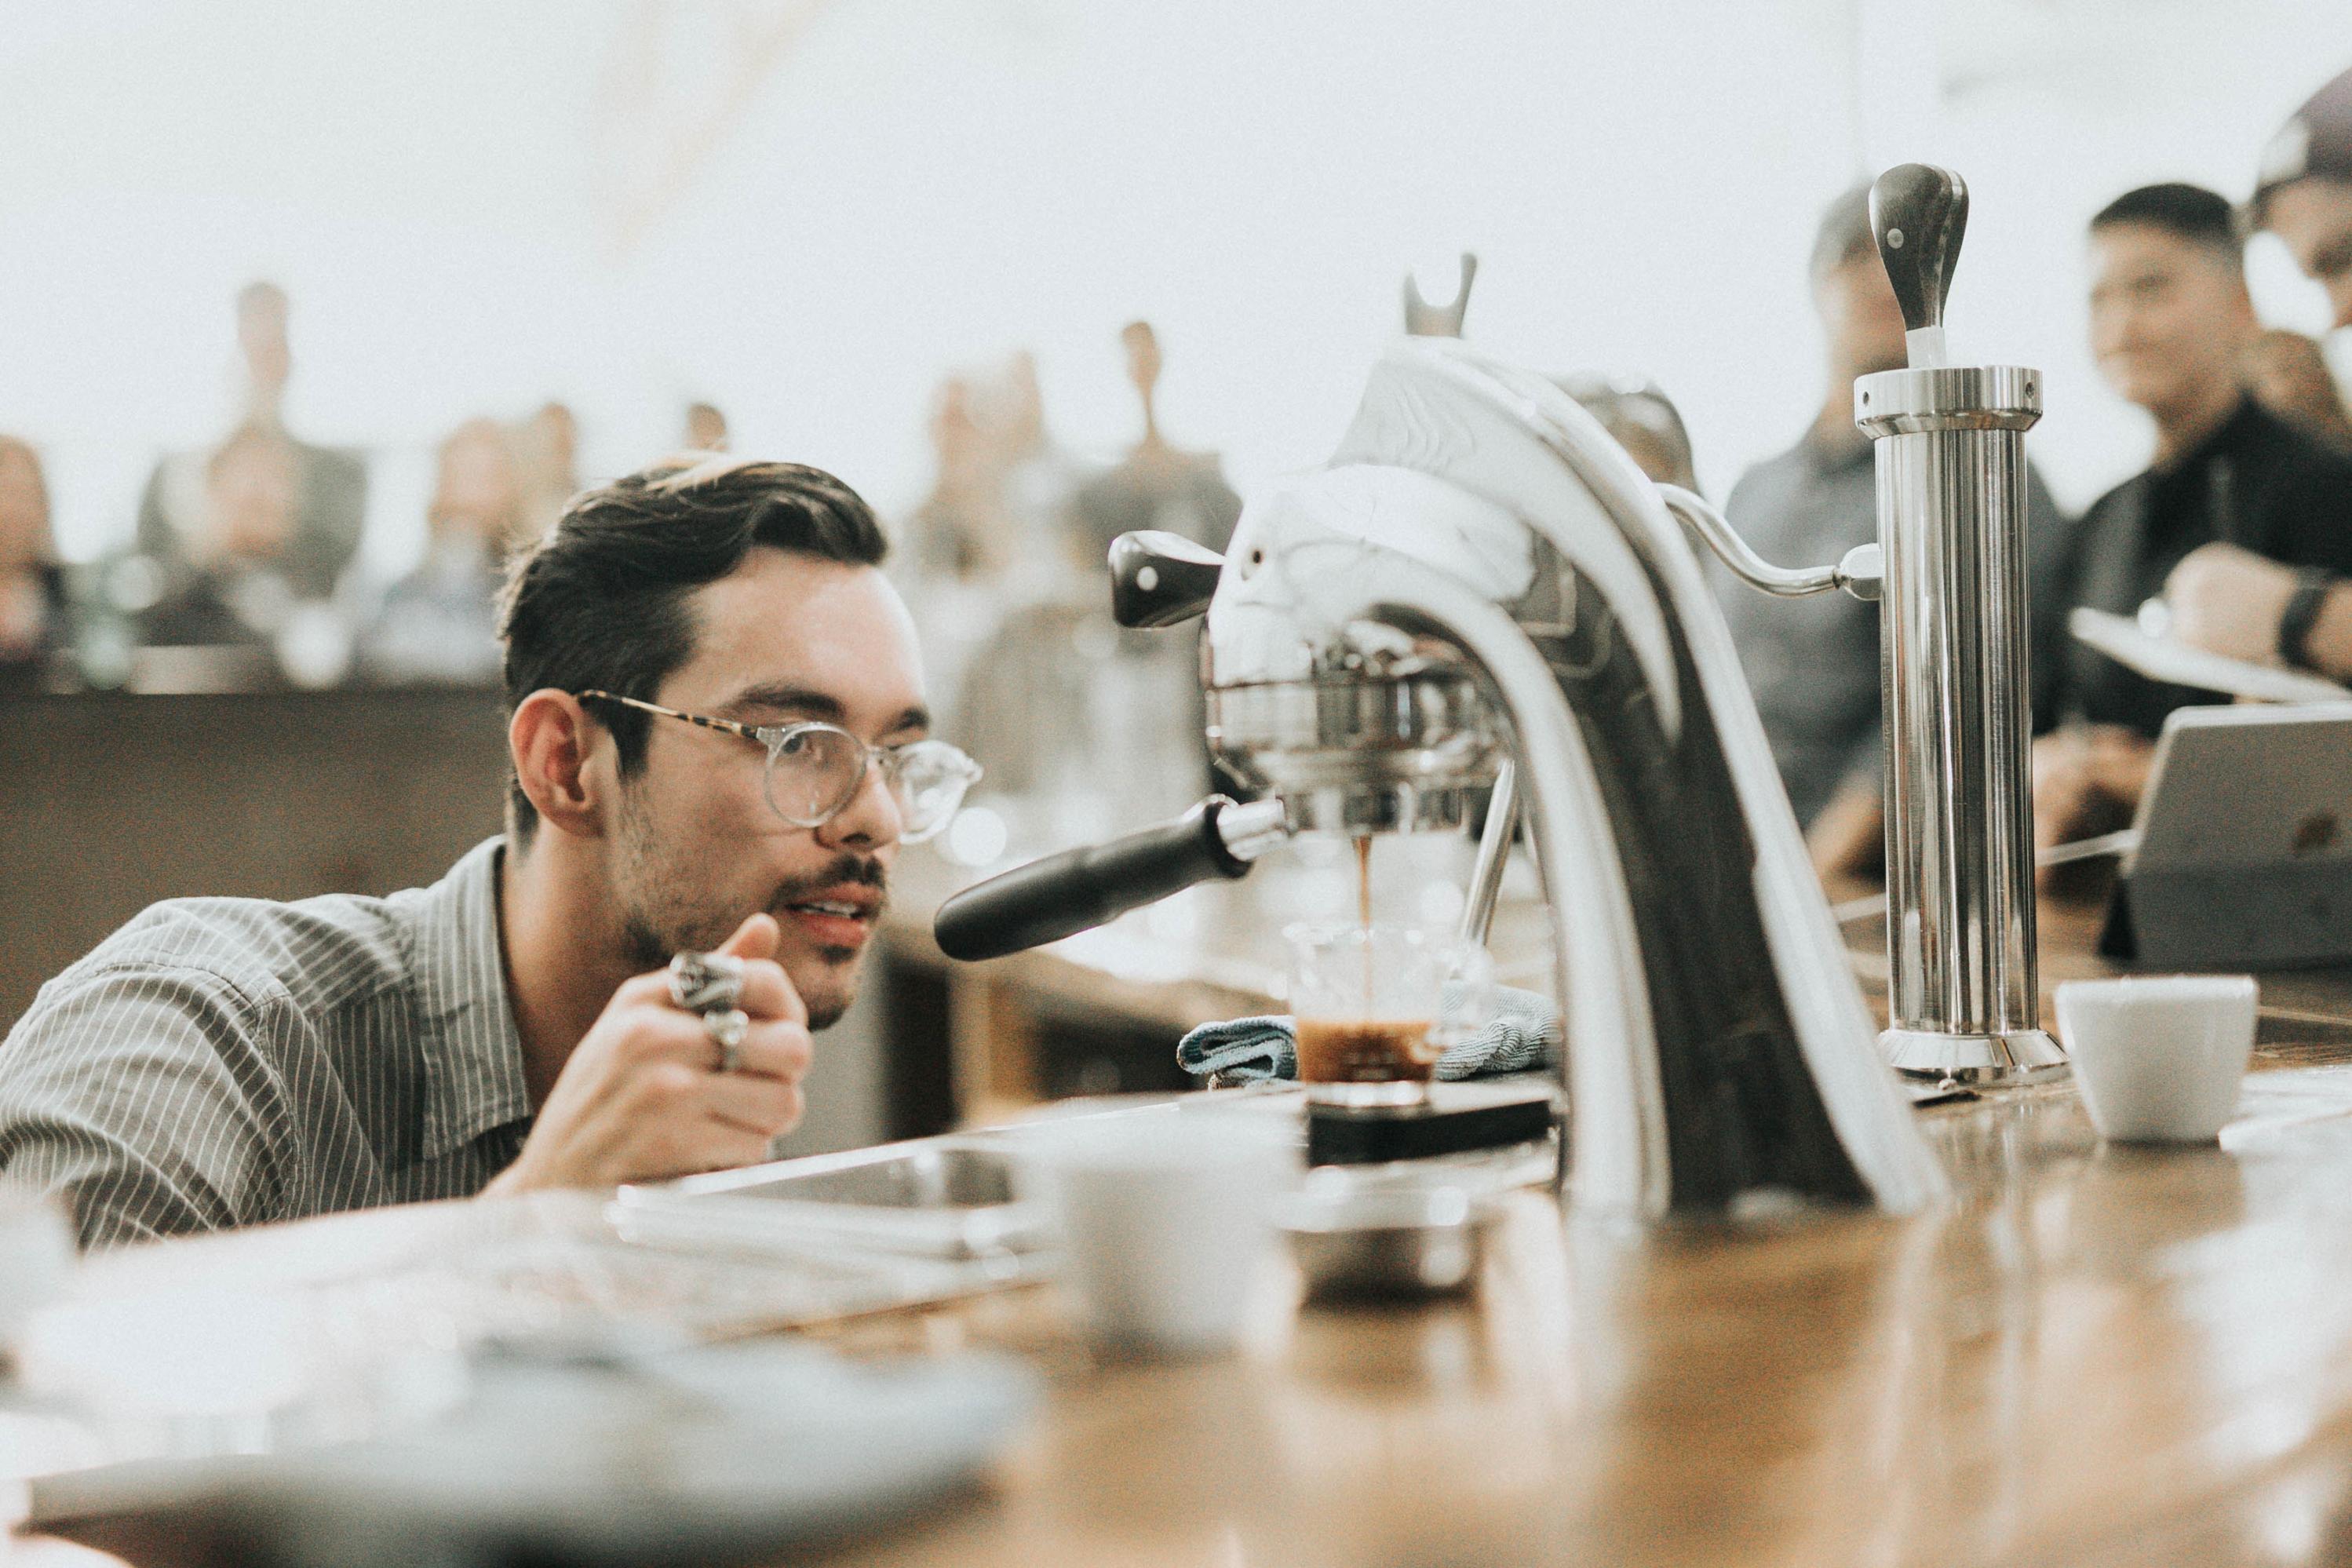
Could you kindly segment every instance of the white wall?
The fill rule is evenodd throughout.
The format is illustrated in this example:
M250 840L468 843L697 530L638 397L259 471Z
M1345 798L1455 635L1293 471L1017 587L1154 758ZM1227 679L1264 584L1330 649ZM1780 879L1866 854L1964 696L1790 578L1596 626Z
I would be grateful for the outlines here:
M2352 58L2352 5L2298 0L1672 0L1604 6L1594 0L806 0L814 19L639 243L618 246L607 159L663 140L611 117L610 79L624 37L666 40L640 63L681 138L722 94L739 32L793 8L709 0L653 11L618 0L258 0L232 8L180 0L0 0L0 424L49 451L68 552L88 555L128 525L131 496L157 448L201 440L226 416L230 292L252 275L278 277L296 297L295 423L311 435L402 453L375 552L388 565L414 547L417 453L458 418L564 396L584 414L592 469L617 470L667 447L688 396L727 406L743 445L834 466L887 506L911 501L928 479L922 410L944 368L1023 345L1040 353L1052 420L1075 446L1108 452L1132 430L1114 332L1147 314L1168 343L1167 425L1181 441L1221 448L1242 485L1320 460L1351 405L1364 364L1395 326L1401 268L1466 245L1483 257L1471 335L1543 367L1609 365L1653 374L1685 404L1711 489L1792 437L1822 394L1801 269L1819 205L1865 168L1919 155L1953 163L1971 180L1975 215L1951 314L1958 349L2044 366L2053 409L2035 447L2062 499L2077 505L2137 464L2145 436L2097 385L2082 349L2080 224L2112 194L2150 178L2195 177L2242 195L2261 142L2300 97ZM2310 295L2270 256L2257 268L2265 308L2309 325Z

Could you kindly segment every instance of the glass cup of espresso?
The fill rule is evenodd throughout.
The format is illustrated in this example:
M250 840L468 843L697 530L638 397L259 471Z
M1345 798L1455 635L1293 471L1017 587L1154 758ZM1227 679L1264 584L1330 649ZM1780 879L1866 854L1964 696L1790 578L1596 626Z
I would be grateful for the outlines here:
M1448 1048L1470 1037L1492 1013L1492 963L1483 949L1396 925L1300 924L1285 931L1291 947L1290 990L1299 1078L1318 1102L1356 1106L1412 1105L1424 1102L1434 1065Z

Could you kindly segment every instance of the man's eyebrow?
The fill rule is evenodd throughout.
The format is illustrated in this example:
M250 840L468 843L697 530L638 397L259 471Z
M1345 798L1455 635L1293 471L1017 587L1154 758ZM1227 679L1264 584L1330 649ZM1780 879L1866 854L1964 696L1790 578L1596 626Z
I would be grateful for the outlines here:
M751 709L790 713L834 723L845 723L847 710L836 698L821 691L787 683L771 683L751 687L738 695L728 706L736 710ZM902 710L880 732L887 735L911 729L929 730L932 719L927 709L916 704Z
M740 692L726 706L734 709L752 709L791 712L830 722L840 722L845 716L845 709L838 700L820 691L786 683L771 683L754 686Z

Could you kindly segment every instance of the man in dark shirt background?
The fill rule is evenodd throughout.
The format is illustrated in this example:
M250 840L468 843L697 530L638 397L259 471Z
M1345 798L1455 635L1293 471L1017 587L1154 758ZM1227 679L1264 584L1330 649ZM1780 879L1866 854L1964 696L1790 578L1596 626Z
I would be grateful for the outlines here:
M2168 574L2191 551L2218 540L2290 565L2352 571L2352 458L2260 408L2246 393L2242 364L2259 329L2243 275L2242 235L2228 200L2191 184L2164 184L2131 191L2091 220L2093 349L2103 375L2117 394L2151 415L2156 437L2150 468L2100 498L2081 521L2066 572L2069 602L2126 615L2162 592ZM2151 681L2081 644L2067 644L2058 672L2063 727L2036 743L2034 768L2037 837L2045 846L2120 825L2137 803L2163 718L2176 707L2216 700L2212 693Z
M1767 596L1717 568L1717 590L1786 787L1817 866L1826 872L1867 872L1883 856L1880 634L1878 606L1836 593L1793 600ZM1758 552L1784 566L1832 562L1877 536L1874 465L1869 442L1854 426L1853 387L1856 377L1906 365L1905 324L1871 233L1866 184L1841 195L1822 216L1809 265L1812 299L1827 348L1826 389L1814 422L1792 448L1748 470L1730 493L1726 514ZM2029 469L2027 540L2035 660L2058 633L2055 569L2063 562L2064 524L2045 485Z

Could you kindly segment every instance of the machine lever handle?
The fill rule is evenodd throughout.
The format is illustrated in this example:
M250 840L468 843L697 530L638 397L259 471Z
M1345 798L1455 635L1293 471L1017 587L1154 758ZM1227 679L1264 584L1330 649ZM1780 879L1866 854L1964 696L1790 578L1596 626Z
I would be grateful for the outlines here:
M1027 950L1106 923L1119 915L1203 881L1243 877L1255 858L1285 837L1282 805L1272 801L1240 805L1221 795L1202 801L1179 817L1099 845L1066 850L1032 862L961 890L942 903L934 920L934 935L942 952L954 960L975 962Z
M1966 184L1956 172L1933 165L1908 163L1885 171L1873 184L1869 203L1872 228L1881 258L1906 321L1907 343L1913 368L1937 368L1942 364L1945 309L1966 226L1969 204Z
M1112 580L1112 616L1120 626L1134 628L1157 628L1176 625L1202 614L1214 593L1223 564L1222 555L1173 531L1149 530L1126 532L1113 541L1108 555Z

